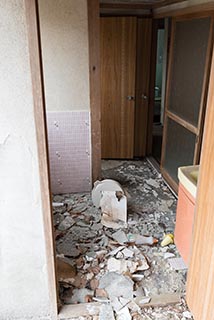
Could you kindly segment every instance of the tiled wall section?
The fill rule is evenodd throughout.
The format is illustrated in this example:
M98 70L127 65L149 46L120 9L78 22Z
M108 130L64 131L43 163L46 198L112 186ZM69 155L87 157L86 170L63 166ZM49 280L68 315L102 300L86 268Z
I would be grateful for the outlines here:
M47 112L48 141L49 149L51 183L52 192L55 194L91 191L91 159L90 136L90 119L89 112L85 111L69 111L67 112Z

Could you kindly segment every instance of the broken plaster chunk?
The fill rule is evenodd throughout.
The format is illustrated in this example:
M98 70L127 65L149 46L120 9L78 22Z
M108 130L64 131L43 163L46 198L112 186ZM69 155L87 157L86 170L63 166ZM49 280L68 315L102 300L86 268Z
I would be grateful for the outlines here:
M109 298L112 300L116 297L123 297L131 300L133 297L133 287L134 283L133 282L130 278L120 274L114 272L110 272L106 274L100 279L100 281L99 288L104 289L107 293Z
M122 221L123 223L127 223L127 199L125 195L123 194L119 202L115 192L116 191L103 191L102 194L101 201L100 199L100 204L102 215L104 215L104 220L103 218L101 222L103 223L112 221L117 223L118 221Z
M143 236L139 234L128 234L128 238L129 242L135 242L137 246L138 245L152 245L157 243L158 241L158 240L151 236Z
M190 312L188 311L184 311L182 315L184 315L182 316L188 319L192 319L192 316Z
M108 253L107 258L109 256L113 256L117 255L117 253L126 248L124 247L126 246L120 246L114 249L110 252Z
M103 226L108 227L106 228L117 229L126 228L127 226L127 224L125 222L121 221L117 220L119 221L112 221L111 217L110 217L104 213L103 212L101 222Z
M127 267L127 261L125 260L118 260L112 257L109 260L108 258L107 266L107 270L110 272L117 272L124 273L126 272L128 268Z
M134 256L134 252L131 250L127 248L126 248L120 252L124 255L125 258L132 258Z

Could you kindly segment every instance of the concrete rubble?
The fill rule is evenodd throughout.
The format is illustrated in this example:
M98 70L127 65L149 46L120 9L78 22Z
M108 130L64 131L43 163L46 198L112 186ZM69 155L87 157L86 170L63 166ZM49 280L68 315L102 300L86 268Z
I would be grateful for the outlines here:
M67 266L66 272L63 273L61 268L59 279L60 285L60 298L63 304L73 304L85 302L98 302L104 305L98 319L102 320L109 319L162 319L189 319L193 319L186 306L184 298L185 294L186 270L182 268L177 270L170 265L169 260L180 257L174 244L164 247L159 246L165 233L173 233L175 221L176 199L165 184L160 174L146 161L125 161L114 167L111 160L108 168L108 161L104 162L103 178L116 179L128 194L127 223L116 230L108 227L101 223L102 218L101 211L98 207L93 205L90 193L57 195L53 196L53 208L57 259ZM179 299L175 299L166 306L155 305L153 308L151 302L167 296L176 294Z

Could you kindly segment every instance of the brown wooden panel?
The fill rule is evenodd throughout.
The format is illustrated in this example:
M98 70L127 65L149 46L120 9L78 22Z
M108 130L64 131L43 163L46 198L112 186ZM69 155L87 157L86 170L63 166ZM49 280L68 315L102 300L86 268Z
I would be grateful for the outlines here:
M135 100L127 101L127 96L135 96L135 76L136 54L136 18L132 17L105 17L101 19L101 126L102 158L133 158L134 138L134 110Z
M99 6L99 0L93 0L95 1L88 0L88 15L89 49L89 53L90 87L90 98L91 120L91 128L92 150L92 176L93 182L100 178L101 170L101 123L100 125L101 117L100 94L100 29Z
M213 89L214 85L214 55L212 61L210 82L205 125L205 131L203 140L202 153L198 186L198 190L196 204L195 218L193 235L190 265L188 273L187 290L187 301L195 320L203 320L214 319L214 246L214 209L214 182L214 134L214 93Z
M40 177L40 183L42 200L43 218L45 238L48 279L49 292L50 296L51 317L56 320L58 309L57 303L58 297L58 288L56 276L55 247L55 243L53 235L53 226L51 200L49 165L47 142L47 131L45 111L45 102L42 61L39 23L39 13L37 0L25 0L24 5L25 3L26 20L28 41L30 61L32 89L34 108L34 117L35 121L37 142Z
M151 43L152 31L152 19L148 19L143 18L137 20L137 56L136 79L136 92L135 115L135 134L134 157L144 157L146 154L147 127L148 117L149 88L150 72ZM148 99L143 99L141 95L145 95Z

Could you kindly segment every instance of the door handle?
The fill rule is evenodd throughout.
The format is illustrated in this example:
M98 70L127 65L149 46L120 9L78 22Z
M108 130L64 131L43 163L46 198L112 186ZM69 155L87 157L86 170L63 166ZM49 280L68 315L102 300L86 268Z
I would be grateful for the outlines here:
M142 98L143 100L147 100L148 98L148 96L146 94L142 94Z
M125 98L127 98L127 100L131 101L135 100L135 97L130 95L129 95Z

